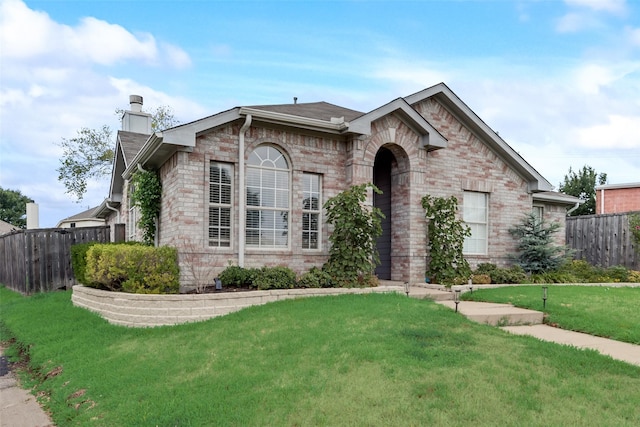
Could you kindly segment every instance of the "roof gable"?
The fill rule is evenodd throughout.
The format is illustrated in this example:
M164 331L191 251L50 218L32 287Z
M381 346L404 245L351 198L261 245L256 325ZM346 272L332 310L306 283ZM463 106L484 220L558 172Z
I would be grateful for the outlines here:
M530 191L534 192L543 191L552 191L554 187L527 162L478 116L443 82L436 85L403 98L412 106L429 98L433 98L441 104L455 117L482 141L486 144L505 160L510 167L528 181Z

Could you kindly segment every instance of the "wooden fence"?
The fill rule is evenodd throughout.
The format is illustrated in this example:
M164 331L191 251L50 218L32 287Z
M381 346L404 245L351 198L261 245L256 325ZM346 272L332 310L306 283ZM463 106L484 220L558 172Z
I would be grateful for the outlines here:
M37 229L31 230L23 230L6 235L0 237L0 282L9 288L25 294L68 288L76 284L71 265L71 256L70 249L73 244L95 241L105 243L110 241L110 226L98 226L98 227Z
M576 259L583 259L596 266L607 267L619 265L636 270L640 270L640 257L636 250L629 227L629 214L617 214L593 215L571 217L566 218L566 243L568 247L574 250Z

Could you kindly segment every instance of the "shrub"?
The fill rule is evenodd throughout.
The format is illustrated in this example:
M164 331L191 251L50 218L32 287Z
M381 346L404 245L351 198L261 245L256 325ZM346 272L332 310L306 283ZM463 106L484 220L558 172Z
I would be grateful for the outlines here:
M560 229L560 224L556 222L547 224L544 220L538 218L532 214L528 214L523 219L520 224L510 229L508 232L518 239L517 250L520 253L514 258L526 273L537 274L555 270L562 264L565 258L566 248L553 244L553 235Z
M253 286L253 279L257 269L249 269L245 268L235 265L228 265L220 274L218 278L221 280L223 287L242 287L246 286L251 287Z
M627 282L628 271L625 267L621 266L613 266L605 269L605 275L611 279L610 282Z
M367 189L371 188L375 193L380 193L379 189L371 184L364 184L353 186L328 200L324 205L327 214L325 220L335 228L329 237L331 244L329 251L329 258L322 269L331 275L333 281L340 285L353 286L363 282L370 282L376 265L380 262L376 246L376 239L382 234L381 220L384 216L379 208L364 205L367 198Z
M258 290L279 289L290 289L295 287L296 283L296 275L294 271L287 267L280 266L276 267L262 267L253 278L253 284Z
M628 273L627 281L633 283L640 283L640 271L633 270L629 270Z
M473 284L489 284L491 283L491 279L490 275L486 274L472 274L471 278Z
M332 287L331 276L326 272L321 269L316 267L312 267L309 271L305 273L299 278L297 286L301 288L327 288Z
M97 244L90 247L86 255L86 269L85 276L89 283L97 287L102 287L114 291L122 291L136 293L177 293L179 289L179 272L177 260L177 249L169 247L162 247L156 248L148 246L119 244Z
M458 206L456 197L452 196L448 198L425 195L421 200L421 204L424 210L428 223L427 231L428 235L429 261L429 266L426 274L435 282L447 285L455 284L456 280L462 279L464 284L471 273L469 265L463 254L463 246L465 237L471 236L470 228L462 221L456 217Z
M94 245L98 242L87 242L72 245L70 249L71 253L71 260L72 268L74 276L78 283L88 286L90 286L90 282L86 279L85 275L86 269L86 257L87 251Z
M497 284L516 284L523 283L527 277L523 270L520 266L516 265L509 268L497 268L490 273L491 282Z
M579 281L575 276L570 273L566 272L558 271L552 271L554 272L549 272L531 275L530 279L531 283L578 283Z
M475 270L475 274L483 274L490 275L491 272L497 269L496 265L492 263L482 263L478 264Z

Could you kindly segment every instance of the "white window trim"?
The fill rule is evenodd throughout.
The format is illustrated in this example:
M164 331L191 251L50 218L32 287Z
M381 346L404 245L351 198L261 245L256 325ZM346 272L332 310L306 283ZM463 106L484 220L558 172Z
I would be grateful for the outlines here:
M209 162L209 166L207 169L208 185L208 191L205 196L206 198L206 215L207 219L206 224L206 240L205 240L207 247L219 249L232 249L234 244L233 238L234 234L234 208L234 177L235 169L233 163L222 162L211 159ZM218 203L212 203L210 198L211 190L211 177L210 179L211 167L215 165L224 166L230 168L230 177L231 181L230 186L230 204ZM229 246L215 245L211 245L212 240L209 236L211 227L210 224L210 207L219 208L229 208L229 219L230 223L229 228ZM218 244L221 240L218 237Z
M469 252L465 250L463 252L464 255L473 256L488 256L489 226L489 202L490 194L485 192L471 191L465 190L463 196L463 221L467 224L472 224L483 225L485 228L485 236L483 250L482 252ZM474 221L474 222L469 221L464 218L464 206L465 200L464 196L469 193L478 194L484 195L485 211L485 221L483 222Z
M314 248L302 247L303 251L322 251L322 210L323 202L322 198L323 194L323 178L322 174L313 173L309 172L303 172L302 176L303 180L302 197L303 206L302 209L302 215L307 214L317 214L318 216L317 244L317 247ZM304 209L304 193L307 191L304 187L304 178L308 175L317 177L318 181L318 210ZM307 230L302 229L302 235ZM303 222L302 220L301 227L303 227ZM304 241L302 238L301 245Z
M262 251L269 252L288 251L291 249L292 241L292 233L291 226L292 222L291 215L294 210L292 208L292 168L290 160L282 148L271 144L266 143L258 145L251 151L250 156L256 150L261 147L269 147L278 151L285 161L287 165L288 193L288 208L265 207L249 205L247 201L248 197L245 196L245 223L247 220L249 211L287 212L287 245L260 245L250 244L247 234L250 228L245 225L244 229L245 237L245 249L253 251ZM249 185L246 177L250 169L264 170L285 171L285 169L274 168L261 166L252 165L247 162L245 172L245 187L242 191L246 192Z

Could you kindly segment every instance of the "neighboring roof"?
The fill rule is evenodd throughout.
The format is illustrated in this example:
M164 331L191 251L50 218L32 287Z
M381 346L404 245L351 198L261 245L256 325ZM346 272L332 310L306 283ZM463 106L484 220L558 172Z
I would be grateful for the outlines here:
M63 219L59 221L55 228L60 228L60 225L65 222L77 222L85 220L94 220L98 219L95 214L97 207L93 207L86 210L76 214Z
M634 183L612 184L601 185L595 187L595 190L599 190L618 189L626 189L639 188L640 190L640 182L639 182Z
M12 231L19 230L19 228L9 223L2 220L0 220L0 235L11 233Z

